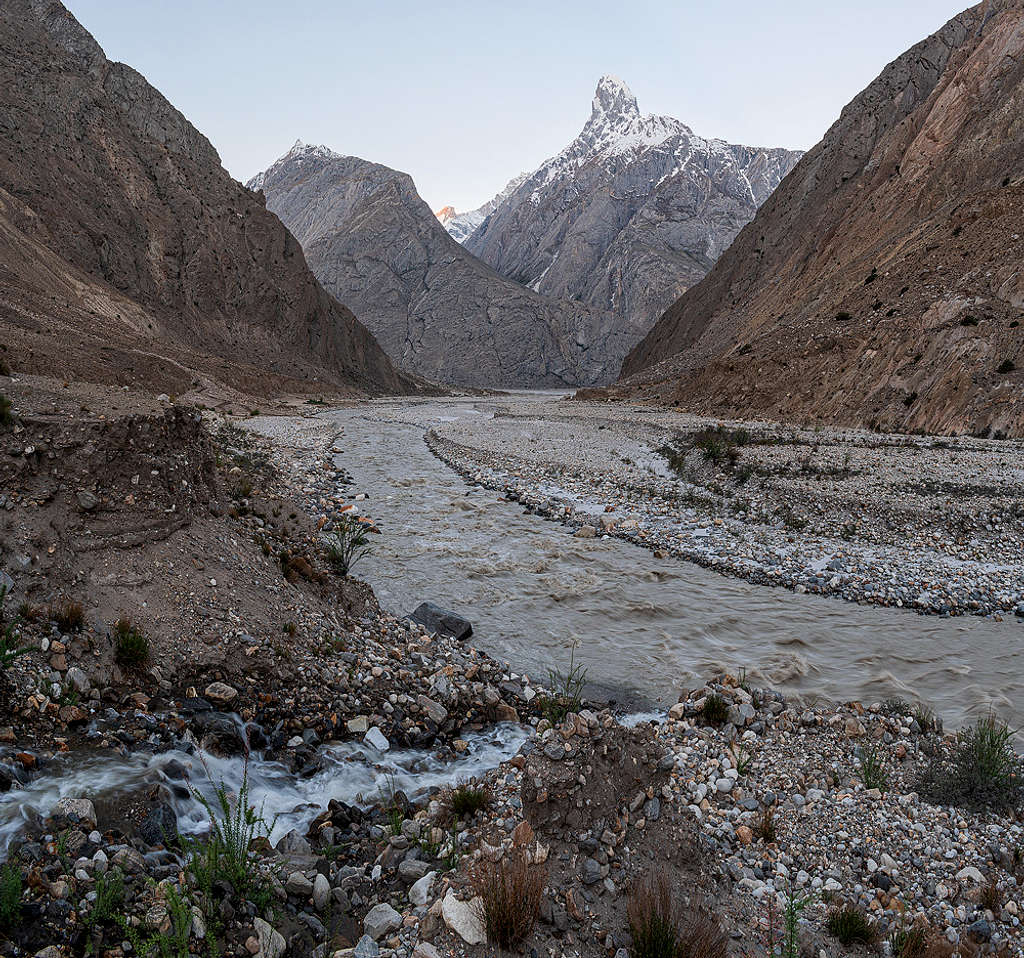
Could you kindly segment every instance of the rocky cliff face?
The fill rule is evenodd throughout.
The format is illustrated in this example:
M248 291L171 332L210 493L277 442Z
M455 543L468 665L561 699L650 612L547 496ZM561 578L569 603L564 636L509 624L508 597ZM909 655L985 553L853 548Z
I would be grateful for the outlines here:
M330 292L353 307L397 364L431 379L465 385L553 387L610 381L630 344L615 315L577 303L555 302L498 275L451 238L419 195L408 175L371 162L300 143L248 184L265 192L268 208L277 213L303 246L312 269Z
M749 148L701 138L677 119L641 114L634 96L620 80L607 75L598 83L590 117L577 138L568 147L531 174L498 203L464 245L501 274L553 298L568 299L616 312L632 340L637 341L681 292L701 279L800 156L785 149Z
M300 246L260 201L227 174L211 144L134 69L107 60L99 46L57 0L4 0L0 12L0 308L6 362L18 370L105 381L134 381L184 391L208 377L256 392L319 386L373 392L409 388L364 326L323 290L307 267Z
M886 67L879 77L848 105L820 143L802 159L704 280L675 303L623 365L624 393L666 398L691 408L719 414L819 420L896 429L1024 435L1024 120L1024 7L1018 2L991 0L960 15Z

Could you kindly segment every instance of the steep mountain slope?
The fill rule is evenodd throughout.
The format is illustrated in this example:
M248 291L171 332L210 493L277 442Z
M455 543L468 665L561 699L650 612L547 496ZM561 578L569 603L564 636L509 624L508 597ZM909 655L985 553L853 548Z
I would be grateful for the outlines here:
M634 96L619 79L605 75L598 84L590 117L577 138L564 150L523 180L494 210L464 245L503 275L554 298L574 300L618 313L635 342L641 337L679 293L700 280L801 154L781 149L757 149L701 138L677 119L641 114Z
M474 210L458 214L453 206L446 206L436 214L440 222L456 241L464 243L494 210L525 181L528 175L524 173L512 179L501 192Z
M268 208L277 213L302 244L312 269L330 292L353 307L397 364L432 379L474 386L560 386L611 381L630 342L614 315L578 304L555 302L499 276L450 237L416 191L410 176L377 164L300 143L248 184L265 192Z
M990 0L961 14L885 68L879 77L848 105L820 143L803 158L704 280L675 303L623 365L624 393L668 398L690 408L724 414L794 417L889 428L1024 435L1024 84L1024 6L1017 0Z
M299 246L271 213L221 167L216 151L141 75L123 64L109 62L96 42L57 0L4 0L0 10L0 331L7 363L16 369L98 381L135 382L181 393L205 378L226 382L251 392L304 389L313 382L350 391L402 390L410 386L351 312L328 296L308 269Z

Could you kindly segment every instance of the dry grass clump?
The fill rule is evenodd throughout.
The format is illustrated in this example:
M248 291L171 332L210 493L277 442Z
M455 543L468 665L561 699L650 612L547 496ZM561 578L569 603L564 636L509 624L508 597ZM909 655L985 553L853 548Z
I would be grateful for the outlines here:
M766 844L771 844L775 842L777 837L777 831L775 819L775 806L765 806L760 815L756 821L752 830L754 837Z
M627 904L627 915L632 943L631 958L726 958L728 951L728 939L714 918L695 908L685 907L675 900L668 880L663 873L655 877L648 877L635 884L630 892Z
M495 863L481 859L471 867L470 876L474 893L482 900L482 915L489 942L506 949L513 947L525 938L531 931L538 915L547 877L544 866L529 864L522 850L514 850Z
M50 619L57 625L61 632L67 634L80 632L84 628L85 618L84 608L81 602L69 600L64 600L50 607Z

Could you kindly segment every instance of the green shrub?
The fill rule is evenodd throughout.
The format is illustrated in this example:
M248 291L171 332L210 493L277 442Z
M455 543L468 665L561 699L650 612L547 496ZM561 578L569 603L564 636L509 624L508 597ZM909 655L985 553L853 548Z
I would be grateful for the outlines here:
M826 920L826 926L829 932L845 946L856 944L864 944L871 945L877 940L878 934L876 926L872 921L862 910L851 904L844 904L833 909L829 914Z
M961 805L970 808L992 808L1005 809L1018 806L1022 796L1022 774L1021 759L1012 744L1013 733L1008 725L991 713L958 733L956 746L948 760L935 759L925 771L917 788L923 797L937 804Z
M145 635L134 625L128 617L122 617L114 624L115 640L115 660L119 666L130 669L142 666L148 661L150 654L149 642Z
M370 552L369 541L366 534L365 525L353 517L345 515L336 522L333 533L325 537L325 548L328 560L339 576L347 577L355 564Z
M895 929L887 936L893 958L924 958L928 951L929 943L929 938L927 930L919 925L907 928L901 927Z
M268 823L249 801L249 783L245 775L236 797L232 797L223 781L216 787L214 801L210 801L195 789L193 796L203 805L209 820L209 831L205 838L183 837L188 865L200 889L207 893L219 882L228 882L237 894L254 901L265 897L267 893L252 846L258 838L265 838L272 829L272 823Z
M5 931L13 928L19 923L21 915L21 900L23 889L21 874L17 867L6 863L0 869L0 931Z

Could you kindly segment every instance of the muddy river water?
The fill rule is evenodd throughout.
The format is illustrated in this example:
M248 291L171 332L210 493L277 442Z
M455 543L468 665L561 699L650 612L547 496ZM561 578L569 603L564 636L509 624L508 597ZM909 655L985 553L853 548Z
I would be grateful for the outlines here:
M1024 663L1017 653L1024 631L1019 624L977 617L939 618L755 585L675 559L656 559L651 552L617 539L576 539L561 525L530 515L495 492L471 486L433 456L422 440L429 426L461 417L490 418L501 400L460 399L376 403L329 413L338 430L339 461L355 478L355 490L370 497L358 505L378 523L384 535L373 537L374 552L358 569L387 609L404 614L426 599L457 611L473 621L475 645L542 680L550 667L565 667L574 644L590 680L663 707L717 669L745 670L751 680L804 696L870 702L894 696L924 700L953 727L991 707L1018 726L1024 722ZM549 396L537 396L539 415Z

